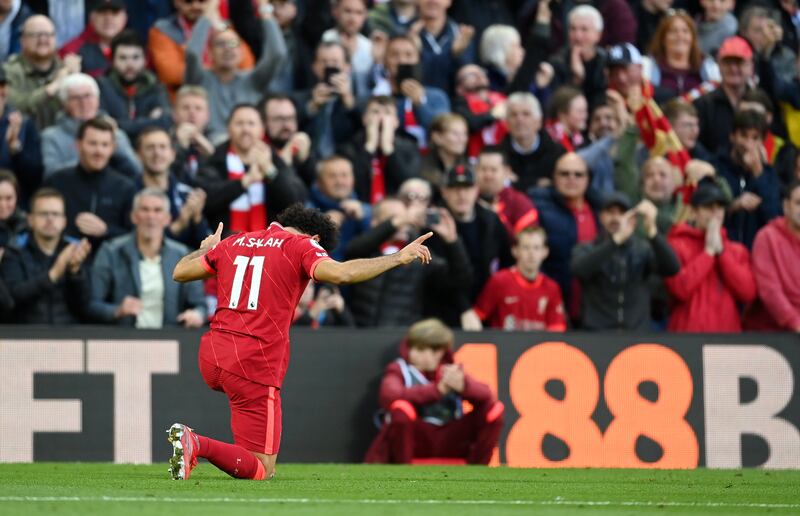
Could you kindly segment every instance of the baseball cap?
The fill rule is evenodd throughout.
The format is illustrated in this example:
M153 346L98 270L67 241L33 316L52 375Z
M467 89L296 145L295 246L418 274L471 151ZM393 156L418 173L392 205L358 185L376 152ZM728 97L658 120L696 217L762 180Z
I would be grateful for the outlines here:
M107 10L126 10L126 5L125 0L95 0L92 5L90 11Z
M713 204L720 204L726 207L730 202L728 197L719 185L712 179L709 178L700 181L694 193L692 194L690 202L692 206L707 206Z
M625 193L621 192L613 192L606 195L603 200L601 209L604 210L608 209L614 206L618 206L624 211L629 210L632 206L631 200Z
M470 166L463 164L459 164L448 170L445 174L443 184L445 187L466 186L471 186L475 184L475 174Z
M635 46L630 43L622 43L610 47L607 53L606 67L621 66L626 66L632 64L643 64L642 56L639 50Z
M751 47L747 41L741 37L737 36L733 36L724 40L718 52L718 59L733 57L748 60L752 60L753 56L753 52Z

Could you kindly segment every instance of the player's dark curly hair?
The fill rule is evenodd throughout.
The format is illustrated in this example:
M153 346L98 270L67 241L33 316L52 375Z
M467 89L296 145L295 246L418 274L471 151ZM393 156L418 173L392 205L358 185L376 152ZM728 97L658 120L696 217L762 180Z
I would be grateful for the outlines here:
M308 235L318 235L320 239L319 243L326 251L331 252L336 248L338 239L338 229L328 215L314 208L307 208L299 203L295 203L282 211L277 217L278 222L285 227L293 227Z

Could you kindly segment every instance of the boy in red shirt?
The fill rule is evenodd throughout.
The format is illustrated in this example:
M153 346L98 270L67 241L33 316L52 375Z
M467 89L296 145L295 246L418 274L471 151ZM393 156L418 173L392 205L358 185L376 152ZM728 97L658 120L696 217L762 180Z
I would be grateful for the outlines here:
M516 265L499 271L492 276L485 286L473 308L463 315L464 329L481 330L485 321L489 327L515 331L536 330L560 332L565 331L566 327L561 291L557 283L539 271L548 254L545 230L539 227L531 226L518 232L516 244L512 248L512 253L516 261Z

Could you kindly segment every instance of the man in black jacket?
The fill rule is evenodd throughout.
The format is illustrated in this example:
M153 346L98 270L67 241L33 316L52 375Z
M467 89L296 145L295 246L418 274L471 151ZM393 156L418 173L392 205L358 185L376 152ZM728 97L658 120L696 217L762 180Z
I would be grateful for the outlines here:
M604 200L599 216L603 231L593 242L581 244L573 249L571 263L571 272L581 283L582 290L581 307L581 328L593 330L607 329L650 330L650 288L649 279L653 273L663 277L675 275L680 268L680 262L663 235L658 232L656 224L657 207L646 199L633 208L627 195L615 191ZM643 223L646 239L634 233L640 217Z
M28 218L31 232L26 242L18 247L8 248L0 266L0 272L15 303L14 322L32 324L74 324L84 319L84 309L88 303L88 293L84 263L90 252L91 247L86 237L78 241L65 239L63 233L66 223L64 198L59 192L51 188L42 188L33 195L31 202L31 212Z
M64 196L67 220L66 235L73 237L88 237L96 250L103 240L125 234L131 227L130 214L135 187L133 182L109 167L109 162L114 151L114 127L108 120L98 117L82 122L78 130L77 141L79 161L76 167L63 170L52 175L46 181L46 185L55 188Z

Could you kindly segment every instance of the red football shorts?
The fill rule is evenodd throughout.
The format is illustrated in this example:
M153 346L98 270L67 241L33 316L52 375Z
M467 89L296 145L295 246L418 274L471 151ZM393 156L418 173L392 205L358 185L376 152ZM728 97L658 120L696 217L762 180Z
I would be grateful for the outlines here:
M251 451L268 455L278 454L280 444L282 419L280 389L273 386L267 386L253 382L235 375L200 358L199 365L202 376L210 388L225 393L229 400L231 415L231 427L235 444Z

